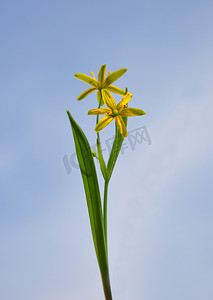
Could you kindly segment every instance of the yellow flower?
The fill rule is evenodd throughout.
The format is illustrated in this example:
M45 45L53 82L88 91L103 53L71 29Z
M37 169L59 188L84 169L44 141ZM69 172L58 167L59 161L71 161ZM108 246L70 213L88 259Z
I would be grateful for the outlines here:
M95 131L98 132L105 128L114 118L121 134L124 138L128 135L126 127L122 117L140 116L146 114L143 110L135 108L131 108L127 107L127 104L132 97L133 96L131 93L127 93L117 105L116 104L114 99L110 93L110 92L105 89L101 91L103 99L107 107L107 108L96 109L92 109L88 111L88 115L96 115L103 114L107 115L103 117L95 127Z
M75 74L74 77L79 79L87 83L92 86L92 87L88 89L81 94L77 97L77 100L81 100L93 92L97 90L97 95L98 101L99 103L101 99L101 105L103 105L103 101L101 97L101 90L103 89L107 89L112 92L121 95L125 95L126 91L112 85L111 84L121 77L127 70L128 69L123 68L111 73L111 71L110 70L109 75L105 78L106 72L106 65L102 65L99 71L98 77L97 81L92 71L91 74L93 77L80 73Z

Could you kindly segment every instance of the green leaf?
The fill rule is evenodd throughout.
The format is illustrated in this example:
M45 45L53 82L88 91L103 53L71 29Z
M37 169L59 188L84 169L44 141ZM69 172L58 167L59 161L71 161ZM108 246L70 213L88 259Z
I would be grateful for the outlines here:
M97 138L97 145L98 155L101 171L103 176L106 182L107 181L108 183L108 170L107 170L105 162L103 158L101 147L99 138Z
M110 180L113 170L119 154L120 152L121 147L124 139L120 133L119 129L118 128L116 124L116 133L115 137L111 151L107 166L108 174L108 180ZM122 118L126 126L127 126L127 117L124 117Z
M82 100L83 99L90 94L96 90L98 89L96 87L92 87L86 90L81 94L77 97L77 100Z
M97 89L98 85L98 84L96 80L89 76L81 73L78 73L74 75L74 77L87 83L91 85L96 87Z
M91 227L93 239L95 247L96 254L98 261L102 278L103 285L105 294L108 298L105 299L111 299L111 293L109 280L108 261L107 254L105 237L104 232L103 219L100 194L95 165L90 146L86 137L81 129L75 121L71 115L69 111L67 111L68 116L70 121L73 133L77 156L80 168L84 186L88 209Z
M106 87L110 85L122 76L127 70L126 68L123 68L118 70L114 72L113 72L109 75L107 77L105 81L105 83Z

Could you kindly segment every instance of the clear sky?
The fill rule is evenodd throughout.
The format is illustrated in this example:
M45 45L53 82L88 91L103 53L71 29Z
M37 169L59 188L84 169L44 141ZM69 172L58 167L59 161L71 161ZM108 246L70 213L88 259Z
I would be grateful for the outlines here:
M127 139L124 154L120 156L110 187L109 196L109 251L111 280L114 300L213 300L213 193L212 189L213 161L212 119L213 107L213 1L106 1L22 1L9 1L0 3L0 34L1 38L0 57L0 133L0 300L68 300L103 299L103 293L90 231L86 203L79 171L71 165L72 169L69 175L63 163L63 156L70 157L75 150L71 131L66 112L68 108L89 138L91 145L95 143L94 116L87 116L88 110L97 106L95 93L80 102L76 101L77 96L87 88L86 84L72 77L77 72L88 74L92 71L96 74L102 64L107 64L107 71L126 67L129 71L115 83L123 89L127 86L134 95L131 106L146 110L146 116L129 119L128 127L130 131L145 125L152 142L137 143L134 152ZM114 129L112 124L102 134L103 143L112 136Z

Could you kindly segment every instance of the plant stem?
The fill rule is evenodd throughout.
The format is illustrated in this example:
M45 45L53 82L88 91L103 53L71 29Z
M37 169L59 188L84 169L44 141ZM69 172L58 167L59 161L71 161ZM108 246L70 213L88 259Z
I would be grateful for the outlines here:
M104 280L102 277L103 281L103 286L105 297L106 300L112 300L111 286L110 285L109 274L105 274L108 276L105 276Z
M103 210L103 215L104 227L105 237L106 243L107 255L108 253L107 238L107 203L108 189L109 181L105 181L104 191L104 195Z
M98 123L99 119L99 115L97 113L96 120L96 126ZM101 105L101 98L98 106L98 109L100 109Z
M104 194L103 211L103 215L104 231L106 247L106 252L107 258L108 260L108 255L107 236L107 201L108 189L109 181L105 180ZM110 282L109 275L109 270L107 270L107 272L102 273L102 280L105 297L105 300L113 300L112 297ZM100 101L98 106L98 110L101 106L101 104L102 96L101 94ZM98 124L99 120L99 115L97 115L96 120L96 125ZM100 141L99 131L98 133L97 131L97 139Z

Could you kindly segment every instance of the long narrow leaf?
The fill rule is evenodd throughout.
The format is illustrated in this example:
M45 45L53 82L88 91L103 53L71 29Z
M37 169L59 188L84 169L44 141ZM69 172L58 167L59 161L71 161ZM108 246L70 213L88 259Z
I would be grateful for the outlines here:
M75 144L77 156L79 164L84 185L91 227L95 248L96 253L99 265L102 278L105 295L107 294L109 300L111 293L109 279L108 263L106 246L101 205L101 200L99 188L95 166L91 151L91 149L86 137L81 129L78 125L74 120L69 111L67 111L68 116L70 121L73 133Z

